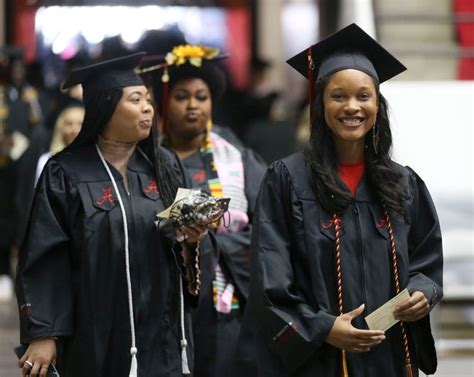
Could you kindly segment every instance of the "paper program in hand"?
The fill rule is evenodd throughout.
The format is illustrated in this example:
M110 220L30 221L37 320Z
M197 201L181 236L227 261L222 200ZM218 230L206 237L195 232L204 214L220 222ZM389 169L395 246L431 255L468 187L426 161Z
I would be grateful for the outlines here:
M406 288L390 300L364 318L370 330L379 330L386 331L398 322L400 321L395 318L393 314L397 306L404 303L409 300L410 294Z

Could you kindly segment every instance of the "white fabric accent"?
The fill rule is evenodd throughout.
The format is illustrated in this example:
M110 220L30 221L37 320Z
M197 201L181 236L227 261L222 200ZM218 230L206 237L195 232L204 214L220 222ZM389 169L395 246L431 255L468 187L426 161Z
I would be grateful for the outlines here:
M137 356L138 350L136 346L136 341L134 320L133 299L130 268L129 251L129 238L127 218L124 205L121 196L114 178L97 144L96 145L96 149L101 160L109 176L118 200L122 216L125 245L125 255L126 273L127 287L129 310L129 314L131 330L131 346L130 350L131 358L131 366L129 374L129 377L137 377Z
M184 314L184 296L183 289L182 276L179 277L180 299L180 316L181 338L181 345L182 349L181 353L182 365L182 374L191 374L189 369L189 365L187 355L187 342L185 333Z

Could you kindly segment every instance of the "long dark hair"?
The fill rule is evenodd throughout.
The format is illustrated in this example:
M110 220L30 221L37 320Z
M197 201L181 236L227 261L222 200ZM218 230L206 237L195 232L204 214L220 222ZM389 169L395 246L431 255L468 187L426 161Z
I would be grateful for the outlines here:
M68 148L72 149L87 145L95 144L98 135L101 134L105 126L110 120L123 94L123 88L115 88L107 90L96 90L92 92L84 92L84 102L85 114L83 126L78 136ZM164 152L159 145L159 133L158 128L155 124L148 138L139 144L144 147L146 153L153 163L157 183L159 187L163 202L166 208L173 203L179 185L179 181L177 177L177 172L169 158L165 157Z
M306 163L310 170L310 179L311 185L322 208L330 214L342 214L354 201L353 195L338 176L338 161L332 134L325 120L325 114L323 98L326 86L329 81L329 76L316 84L311 125L309 144L304 151ZM379 85L375 83L378 102L378 110L376 120L376 124L379 134L379 139L376 152L373 147L372 137L372 130L365 135L365 169L366 175L377 201L389 211L405 217L403 204L406 197L401 171L392 160L390 155L392 144L392 138L388 113L388 105L386 100L380 92Z
M163 202L165 208L169 207L174 201L178 188L184 185L184 181L181 185L177 176L179 169L174 169L173 162L170 158L165 157L163 148L160 145L160 135L158 127L155 120L150 136L142 143L145 153L152 159L158 184Z

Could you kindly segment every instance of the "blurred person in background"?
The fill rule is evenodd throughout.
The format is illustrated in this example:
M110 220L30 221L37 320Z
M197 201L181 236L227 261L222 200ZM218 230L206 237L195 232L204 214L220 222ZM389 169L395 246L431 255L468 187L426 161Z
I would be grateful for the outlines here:
M21 173L18 178L19 179L18 186L22 188L16 197L18 214L17 215L18 220L17 233L15 243L17 247L21 244L25 234L34 194L34 189L38 179L38 163L41 157L49 151L56 123L58 117L64 109L72 105L82 106L82 87L80 84L63 91L58 86L50 90L48 96L48 106L43 110L44 120L33 128L31 133L29 146L21 160ZM72 70L88 65L91 61L81 52L74 57L64 62L65 73L64 77L68 77ZM42 73L41 68L37 66L35 72L27 72L29 78L38 84L42 84Z
M268 164L278 159L286 157L295 151L295 127L287 109L284 104L280 95L272 86L268 78L268 74L272 64L268 61L258 57L253 57L251 64L250 87L243 93L241 102L239 112L241 119L237 128L238 134L242 139L245 145L259 154L265 161Z
M315 97L311 107L311 131L307 149L271 165L263 181L256 206L253 232L251 288L239 344L241 375L265 377L291 376L306 377L348 376L353 377L418 377L420 368L425 374L433 374L437 367L437 357L430 325L430 312L443 296L443 259L440 226L431 197L423 181L411 168L398 165L390 157L392 140L386 102L378 85L407 69L357 25L353 24L290 59L288 63L309 79ZM394 306L393 317L401 322L389 327L369 329L364 318L406 288L408 297Z
M241 133L240 135L243 136L253 123L266 120L273 119L272 111L274 110L274 105L279 95L278 92L273 89L269 80L268 79L268 72L271 67L271 63L268 61L257 56L256 56L251 60L249 87L243 95L242 102L242 125L248 129L239 129Z
M17 108L13 106L8 95L8 71L9 55L8 51L4 49L0 49L0 302L10 301L13 297L13 285L11 265L11 258L14 253L17 228L17 211L15 198L18 187L18 158L20 158L26 147L26 137L21 138L21 134L11 129L12 120L17 114Z
M17 173L16 164L11 160L10 153L13 143L12 136L8 129L0 129L0 234L0 302L10 301L13 297L13 284L11 266L11 256L13 251L16 232L16 214L14 197L17 189ZM0 108L1 106L1 98L0 100Z
M151 72L153 79L153 93L162 119L163 145L176 152L191 175L194 187L199 188L216 197L231 197L228 222L223 218L215 228L218 252L217 256L209 254L202 261L202 284L198 307L193 314L193 325L195 344L195 375L208 377L228 375L232 372L231 365L235 352L242 317L248 293L250 244L253 214L258 188L266 167L262 160L249 149L244 147L231 131L213 124L211 117L213 108L225 89L225 75L218 65L219 51L205 46L189 45L176 46L167 56L160 69Z
M299 118L298 121L296 129L296 138L298 145L303 145L307 143L309 139L310 135L310 130L311 126L310 121L310 108L309 106L305 106L302 110Z
M52 139L50 144L49 151L40 156L36 169L35 182L35 186L40 176L47 161L54 155L59 152L72 143L79 133L81 129L84 118L84 108L81 102L72 102L64 108L57 118L53 132Z
M0 49L0 60L3 60L4 94L8 109L8 126L14 140L14 145L12 151L12 157L15 161L17 191L15 197L11 200L15 201L15 234L12 248L17 251L25 228L33 192L34 173L39 155L36 151L41 148L43 141L42 137L44 116L48 107L48 100L43 91L30 83L27 79L28 75L27 66L23 58L24 52L23 48L15 46L6 46Z
M158 131L153 122L154 112L148 90L134 70L143 54L139 53L99 63L73 71L62 87L68 88L82 83L85 111L83 127L74 142L49 160L38 182L25 239L21 249L18 267L17 291L20 319L20 340L26 350L18 363L23 375L45 376L51 363L56 364L60 374L65 377L86 376L90 377L119 376L179 377L191 373L193 368L192 336L189 309L199 291L199 249L210 247L205 227L182 227L179 232L171 227L156 227L155 215L172 204L179 186L187 186L183 168L178 158L158 145Z
M17 190L17 164L11 159L11 151L13 147L13 136L4 119L7 109L2 100L3 92L0 85L0 302L10 301L13 297L13 285L11 265L11 256L13 251L16 232L17 218L14 198Z
M215 117L221 123L231 128L234 133L247 145L247 140L246 135L256 126L263 124L267 126L270 123L281 120L279 108L278 104L279 94L272 86L268 78L268 72L272 64L268 61L258 57L254 57L249 63L249 76L248 85L245 89L233 87L232 82L232 76L230 72L224 68L224 72L227 77L228 85L222 99L219 102L218 108L214 110Z
M10 47L9 52L10 57L8 67L8 73L7 94L11 102L21 107L22 109L21 115L15 119L15 130L23 133L26 137L30 138L32 132L35 126L41 123L44 117L40 98L40 94L37 88L33 87L27 80L27 72L25 63L23 59L23 49L16 47Z

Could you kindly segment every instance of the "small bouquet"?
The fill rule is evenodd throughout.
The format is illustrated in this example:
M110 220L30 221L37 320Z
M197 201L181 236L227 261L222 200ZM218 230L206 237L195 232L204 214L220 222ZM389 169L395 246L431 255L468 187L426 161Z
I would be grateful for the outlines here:
M230 198L219 198L213 197L200 190L192 190L179 188L175 200L172 205L163 211L157 214L157 221L164 219L171 223L176 228L183 226L191 226L195 225L206 226L215 223L221 219L229 206Z

